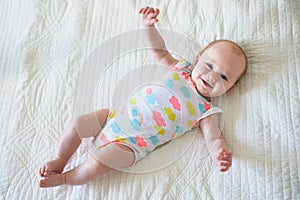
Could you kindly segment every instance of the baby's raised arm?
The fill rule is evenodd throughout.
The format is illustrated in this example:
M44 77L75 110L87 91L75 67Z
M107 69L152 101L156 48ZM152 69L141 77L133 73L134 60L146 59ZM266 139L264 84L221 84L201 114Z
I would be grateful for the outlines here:
M219 128L218 119L217 115L213 114L205 118L200 121L200 126L204 135L207 148L213 160L217 165L220 169L221 173L227 171L230 167L232 163L232 154L231 152L226 150L226 144L224 139Z
M145 33L147 40L147 41L150 46L154 57L163 65L165 65L171 67L175 65L178 61L178 60L172 57L172 56L167 49L164 41L160 34L155 27L155 23L159 22L158 21L157 17L159 14L159 9L155 9L151 7L147 7L145 8L141 8L139 12L142 16L142 22L145 28Z

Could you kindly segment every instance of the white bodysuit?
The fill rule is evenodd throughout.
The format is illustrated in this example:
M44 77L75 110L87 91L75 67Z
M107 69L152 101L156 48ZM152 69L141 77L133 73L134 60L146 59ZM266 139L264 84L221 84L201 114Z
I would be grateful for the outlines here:
M148 153L152 151L158 146L163 144L183 134L192 129L195 124L201 119L213 114L223 112L220 108L214 106L198 93L190 78L190 70L191 64L185 60L181 60L168 72L163 76L159 82L155 83L148 83L143 85L136 89L125 103L117 109L111 110L108 118L100 134L95 138L94 143L96 150L111 143L117 143L125 145L132 149L135 155L135 162L141 159Z

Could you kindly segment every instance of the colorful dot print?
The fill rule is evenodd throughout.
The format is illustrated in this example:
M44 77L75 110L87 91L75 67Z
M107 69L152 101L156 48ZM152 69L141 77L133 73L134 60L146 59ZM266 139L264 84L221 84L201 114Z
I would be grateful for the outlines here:
M131 96L127 102L126 106L121 106L119 109L110 111L106 125L102 130L101 134L94 141L98 149L112 142L125 143L130 146L134 146L134 150L142 154L150 152L157 146L165 143L172 139L179 137L192 128L200 120L202 115L208 111L214 106L210 103L205 101L197 92L195 88L191 86L189 70L181 70L190 66L190 61L182 60L175 66L171 68L173 71L168 72L161 80L158 84L149 84L137 89L133 96ZM118 123L117 119L123 119L122 123ZM125 118L117 118L120 116L125 116ZM125 129L121 126L126 124ZM212 113L216 111L209 111Z

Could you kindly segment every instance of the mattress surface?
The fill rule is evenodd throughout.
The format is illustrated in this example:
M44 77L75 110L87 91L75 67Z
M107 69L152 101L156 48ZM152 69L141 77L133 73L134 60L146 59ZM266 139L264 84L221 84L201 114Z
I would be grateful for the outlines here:
M274 1L270 0L234 1L182 1L176 0L150 1L122 0L84 1L74 0L36 1L1 1L0 60L0 199L300 199L300 153L300 59L299 31L300 9L299 1ZM224 110L224 118L222 122L222 132L233 155L233 165L227 173L220 173L209 157L201 130L194 130L179 138L157 149L130 169L110 172L97 180L82 186L64 186L46 189L39 188L38 168L54 156L58 140L67 124L76 116L105 107L112 107L118 105L129 95L130 91L142 83L156 80L163 74L165 69L157 63L151 55L144 39L140 17L138 13L139 9L148 5L160 8L159 20L157 27L165 39L167 47L175 57L192 59L210 42L217 39L228 39L236 42L243 47L248 57L248 68L244 77L224 96L213 101ZM85 161L88 156L91 139L85 139L66 167L67 171Z

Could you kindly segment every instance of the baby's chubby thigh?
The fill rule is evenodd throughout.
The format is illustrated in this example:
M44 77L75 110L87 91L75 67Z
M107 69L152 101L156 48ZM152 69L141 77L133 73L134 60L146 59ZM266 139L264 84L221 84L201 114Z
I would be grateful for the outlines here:
M84 138L93 137L97 135L101 130L104 124L105 123L109 113L109 109L100 109L100 110L76 117L73 121L73 126L76 130L80 138Z
M129 167L133 164L135 160L135 156L133 150L129 147L123 144L119 143L110 143L98 150L97 151L97 156L92 156L92 157L110 168L115 169L120 169Z

